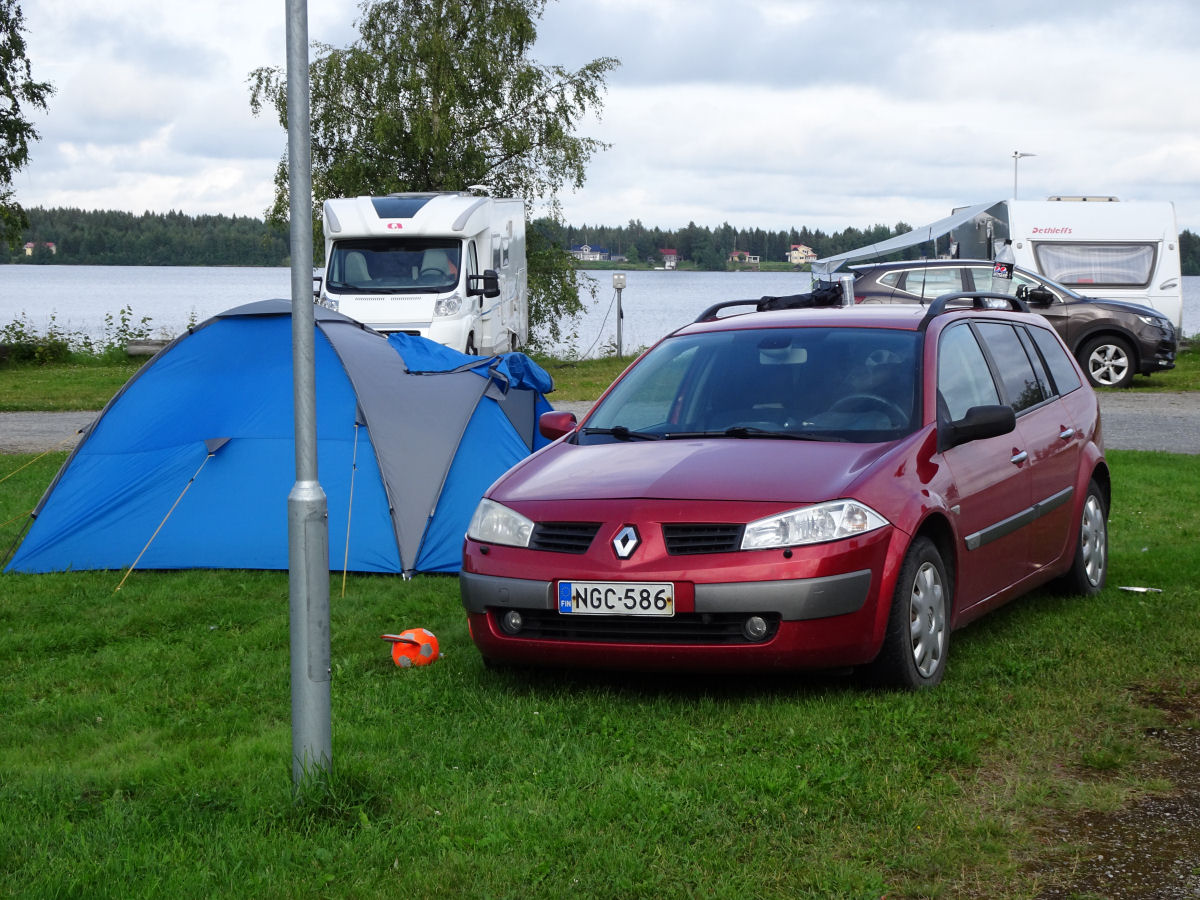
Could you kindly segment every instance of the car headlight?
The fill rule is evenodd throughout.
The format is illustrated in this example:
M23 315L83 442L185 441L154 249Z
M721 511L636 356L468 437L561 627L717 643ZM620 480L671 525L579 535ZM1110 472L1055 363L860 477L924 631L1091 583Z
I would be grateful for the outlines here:
M1168 321L1164 318L1155 316L1141 315L1136 316L1145 324L1165 331L1168 324Z
M743 550L763 549L826 542L864 534L889 524L887 520L867 506L848 500L838 500L793 510L754 521L746 526L741 546Z
M326 297L319 300L319 305L334 311L339 311L339 300L330 297Z
M521 547L527 547L532 533L534 523L526 517L507 507L484 497L477 507L467 531L467 537L475 541Z
M434 312L434 316L439 317L444 317L457 315L462 307L462 298L457 294L453 294L447 297L438 299L435 303Z

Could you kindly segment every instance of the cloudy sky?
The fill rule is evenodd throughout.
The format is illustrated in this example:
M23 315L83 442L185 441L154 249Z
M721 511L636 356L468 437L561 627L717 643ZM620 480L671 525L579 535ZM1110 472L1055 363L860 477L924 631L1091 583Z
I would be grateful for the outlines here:
M1200 13L1195 0L1008 0L1004 3L962 0L552 0L540 25L535 59L574 67L599 56L615 56L623 65L611 75L603 115L584 129L612 146L593 160L585 189L562 198L571 224L721 225L836 229L934 221L956 206L1013 196L1013 151L1037 154L1019 162L1019 197L1092 194L1175 202L1179 227L1200 230ZM249 111L247 76L254 67L285 62L284 0L204 0L188 4L146 0L25 0L26 35L35 77L57 87L47 114L34 117L43 137L14 186L26 206L262 215L271 198L273 172L287 136L270 115L255 119ZM353 40L358 0L308 0L309 37L338 46Z

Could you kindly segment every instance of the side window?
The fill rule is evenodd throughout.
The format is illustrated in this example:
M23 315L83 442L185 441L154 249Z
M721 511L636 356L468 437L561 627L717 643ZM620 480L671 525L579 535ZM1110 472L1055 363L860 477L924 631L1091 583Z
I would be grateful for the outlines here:
M510 258L510 240L507 236L502 239L501 246L501 261L502 267L506 268L509 266Z
M1042 393L1045 398L1052 398L1055 392L1045 365L1034 345L1027 329L1023 326L1018 326L1014 329L1018 335L1033 368L1035 377L1040 385Z
M892 271L884 274L878 279L879 283L893 288L898 286L900 279L901 271Z
M1034 244L1034 251L1040 270L1053 280L1069 286L1086 286L1103 285L1133 287L1148 287L1155 268L1156 247L1149 243L1076 243L1040 242Z
M1079 376L1065 348L1055 334L1046 329L1038 328L1030 328L1028 330L1049 371L1059 395L1065 395L1079 388L1081 384Z
M903 290L919 297L934 298L947 293L963 292L962 269L958 267L930 267L909 270L905 274Z
M492 269L498 272L501 268L501 237L498 233L492 235Z
M1012 325L996 322L980 322L977 326L982 339L992 357L1004 387L1007 401L1017 414L1046 400L1042 381L1038 378L1025 348Z
M468 242L467 251L467 275L470 276L479 274L478 260L475 242L473 240Z
M1000 404L1000 400L984 355L970 327L964 323L949 327L941 336L938 352L938 395L939 417L951 421L961 419L971 407Z

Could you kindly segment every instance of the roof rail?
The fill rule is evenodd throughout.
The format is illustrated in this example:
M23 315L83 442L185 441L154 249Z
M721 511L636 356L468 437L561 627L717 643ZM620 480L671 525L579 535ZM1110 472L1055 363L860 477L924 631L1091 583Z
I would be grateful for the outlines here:
M738 300L721 302L713 305L702 312L695 322L709 321L718 318L718 313L723 309L740 306L753 305L756 311L825 307L825 308L847 305L852 298L844 294L840 284L815 284L811 292L782 296L764 296L756 300Z
M756 309L761 301L757 299L743 299L741 300L724 301L712 305L703 311L694 321L696 323L713 320L718 318L718 313L725 309L740 306L751 306Z
M959 292L940 295L930 304L922 324L927 323L932 319L946 311L951 304L966 305L963 301L970 301L970 307L974 309L997 309L994 305L990 305L985 301L994 300L1004 301L1010 311L1030 313L1030 308L1021 298L1006 294L995 292Z

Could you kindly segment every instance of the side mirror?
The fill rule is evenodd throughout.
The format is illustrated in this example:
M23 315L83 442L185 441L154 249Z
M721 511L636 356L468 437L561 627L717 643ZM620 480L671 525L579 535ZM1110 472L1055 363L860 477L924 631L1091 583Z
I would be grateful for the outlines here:
M1015 430L1015 411L1008 405L987 405L970 408L961 419L943 424L939 427L939 446L941 450L947 450L959 445L973 441L1008 434Z
M488 269L481 275L469 275L468 280L467 294L471 296L481 295L489 299L500 296L499 276L496 271Z
M1046 288L1040 286L1033 289L1028 292L1028 302L1033 305L1041 307L1049 307L1054 301L1054 296L1052 292Z
M539 431L542 436L550 440L555 440L575 430L578 423L575 414L567 411L551 411L542 414L539 418Z
M323 279L321 275L313 275L313 291L314 301L319 301L321 291L323 284Z

